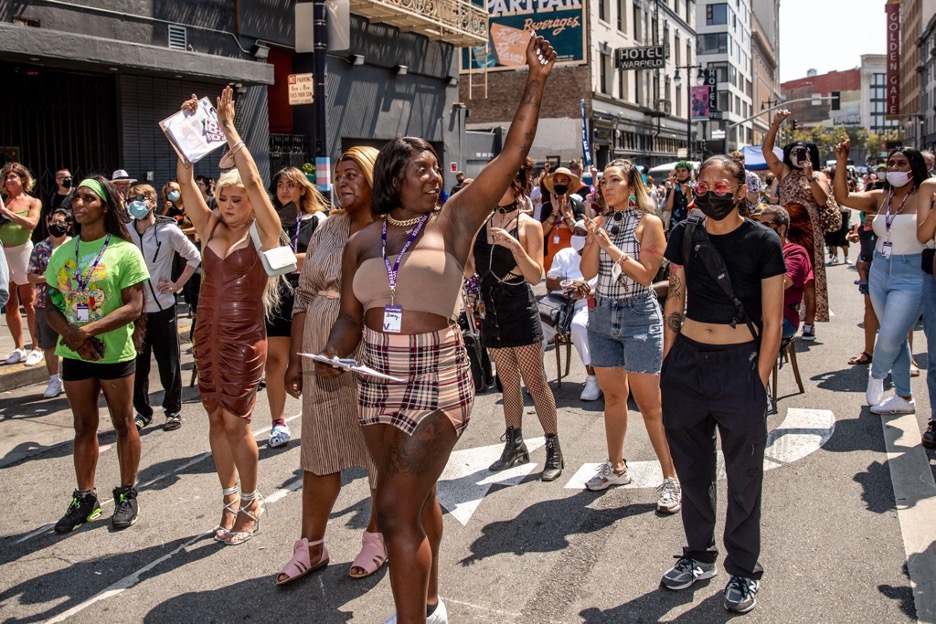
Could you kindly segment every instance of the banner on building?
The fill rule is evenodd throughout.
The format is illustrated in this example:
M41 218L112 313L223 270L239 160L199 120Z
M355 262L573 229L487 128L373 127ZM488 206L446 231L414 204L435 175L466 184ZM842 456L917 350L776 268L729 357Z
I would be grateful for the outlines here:
M557 54L557 65L585 64L586 60L585 12L582 0L486 0L489 16L489 45L464 48L462 52L462 70L503 70L526 66L525 52L530 33L534 31L548 40ZM485 6L485 0L472 0L474 5Z
M900 71L901 55L900 0L889 0L885 6L887 46L886 51L886 105L885 110L887 119L897 119L900 114Z
M709 98L710 94L710 89L708 85L691 86L691 115L693 121L704 120L708 119L711 111Z
M582 145L583 155L584 171L589 173L592 163L589 143L588 140L588 126L586 116L585 100L581 98L580 104L582 119Z

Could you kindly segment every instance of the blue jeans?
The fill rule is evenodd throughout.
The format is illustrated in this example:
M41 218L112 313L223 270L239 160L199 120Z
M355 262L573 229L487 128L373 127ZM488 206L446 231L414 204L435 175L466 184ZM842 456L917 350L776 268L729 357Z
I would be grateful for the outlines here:
M891 372L897 395L904 397L911 397L910 371L911 355L907 339L908 333L920 317L922 309L923 277L929 277L920 270L921 254L892 255L889 259L875 251L869 278L869 292L873 308L880 322L880 327L874 351L871 372L873 378L883 380Z
M927 387L932 413L931 420L936 420L936 277L923 273L923 280L922 298L923 306L923 321L927 342Z

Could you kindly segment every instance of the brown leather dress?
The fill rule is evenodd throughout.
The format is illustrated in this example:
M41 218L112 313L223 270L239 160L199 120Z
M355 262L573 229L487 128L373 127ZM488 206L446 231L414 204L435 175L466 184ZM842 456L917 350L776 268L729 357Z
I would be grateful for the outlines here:
M268 279L257 252L252 244L231 253L223 260L208 246L207 239L203 245L202 266L203 272L194 339L200 398L209 414L220 407L239 417L250 418L255 404L258 385L263 375L267 353L266 331L262 298Z

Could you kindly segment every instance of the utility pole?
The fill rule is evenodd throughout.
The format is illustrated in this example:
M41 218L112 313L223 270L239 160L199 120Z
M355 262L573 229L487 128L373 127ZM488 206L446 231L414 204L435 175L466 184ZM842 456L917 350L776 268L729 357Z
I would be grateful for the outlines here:
M320 191L329 199L331 191L331 169L327 141L327 63L328 41L326 0L313 0L313 28L314 46L313 53L315 128L315 149L316 183Z

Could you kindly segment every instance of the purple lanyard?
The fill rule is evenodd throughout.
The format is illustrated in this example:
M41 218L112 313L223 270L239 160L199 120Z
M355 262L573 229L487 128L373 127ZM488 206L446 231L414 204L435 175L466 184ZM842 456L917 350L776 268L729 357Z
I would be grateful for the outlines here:
M386 267L391 295L391 306L394 302L397 277L402 258L420 232L423 226L428 219L429 215L427 212L420 220L412 231L403 247L397 256L394 264L392 268L386 253L387 229L387 220L384 219L381 232L382 244L382 255Z
M75 251L76 263L76 268L75 279L77 283L79 291L83 291L89 283L93 272L101 260L112 236L108 234L105 239L103 244L95 260L88 270L86 279L82 280L79 262L79 253L80 237L76 237Z
M299 234L302 223L301 219L297 220L296 228L294 234L292 238L292 249L294 253L298 253L298 246Z
M890 216L890 212L891 204L894 193L891 191L887 199L887 207L885 215L885 220L886 232L889 238L891 227L894 220L901 212L906 202L912 193L917 189L914 187L903 199L893 217Z

